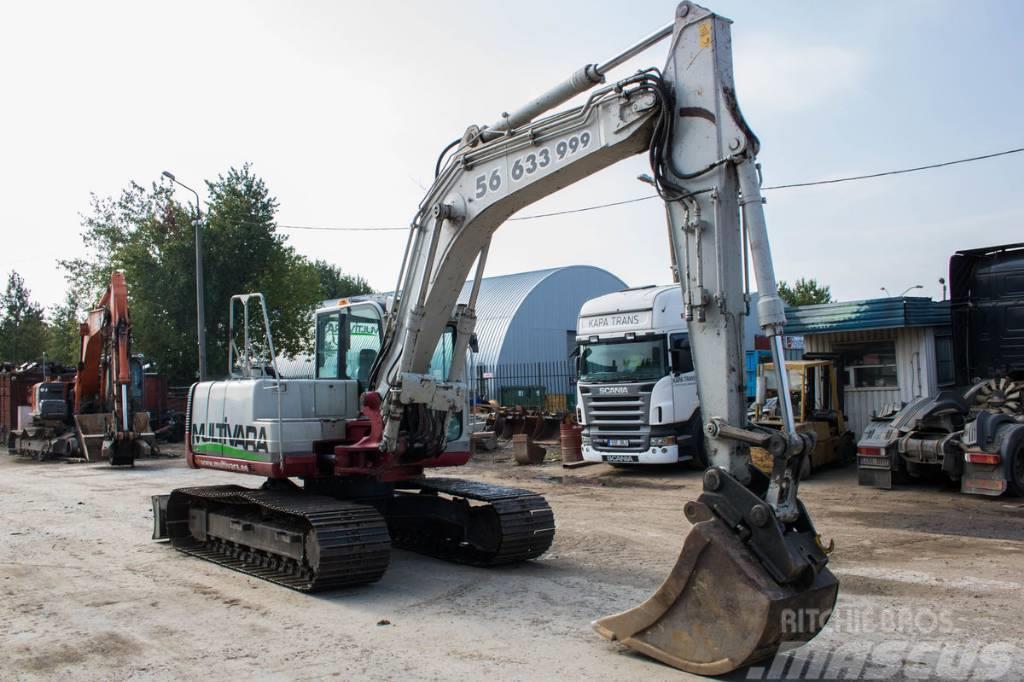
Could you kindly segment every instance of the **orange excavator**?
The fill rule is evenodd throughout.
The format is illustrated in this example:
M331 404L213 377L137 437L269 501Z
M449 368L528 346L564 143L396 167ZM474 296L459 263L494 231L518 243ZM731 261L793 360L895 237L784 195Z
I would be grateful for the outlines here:
M73 380L45 380L32 387L30 424L20 426L8 436L8 449L11 455L31 456L38 460L63 457L91 460L107 459L111 465L134 465L135 458L152 447L148 412L134 410L132 397L141 393L142 368L139 360L131 357L131 324L124 273L116 270L111 276L111 282L95 307L80 326L81 348L77 374Z

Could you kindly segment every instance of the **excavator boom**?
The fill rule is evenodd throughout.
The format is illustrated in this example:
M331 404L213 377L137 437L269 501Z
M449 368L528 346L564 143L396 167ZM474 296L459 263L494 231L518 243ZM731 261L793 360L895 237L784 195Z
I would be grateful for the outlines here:
M673 261L678 269L712 467L704 475L704 495L685 509L694 526L671 575L650 601L628 612L596 621L597 632L677 667L705 674L720 674L774 653L784 641L809 639L828 618L819 618L813 631L787 632L783 625L796 609L829 614L839 589L813 526L797 495L799 466L813 445L796 432L788 404L783 410L782 430L761 429L747 425L742 344L743 317L752 314L744 264L749 252L759 296L756 314L763 333L769 337L777 367L784 367L781 339L786 315L776 287L755 157L759 143L740 112L732 74L730 22L689 1L678 5L674 22L604 64L584 66L564 82L488 128L470 127L431 187L414 220L383 348L372 373L372 383L383 400L381 442L362 444L395 454L406 464L432 456L444 443L440 427L424 433L424 423L444 424L443 416L459 404L463 388L454 376L439 382L425 372L431 350L475 261L478 285L492 234L514 211L635 153L648 153L659 195L666 202ZM535 118L552 107L603 82L606 66L670 36L669 59L662 70L650 69L595 90L583 106L543 118ZM775 461L767 480L750 466L749 445L765 446ZM474 299L459 313L464 329L472 331ZM780 392L788 395L787 374L777 371Z

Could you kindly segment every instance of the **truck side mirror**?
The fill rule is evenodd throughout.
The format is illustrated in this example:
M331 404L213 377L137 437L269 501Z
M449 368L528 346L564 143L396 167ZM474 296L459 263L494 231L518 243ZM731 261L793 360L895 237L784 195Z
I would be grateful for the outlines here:
M475 353L479 353L479 345L478 338L475 332L470 335L468 344L471 352Z
M683 359L681 350L677 348L669 350L669 356L672 372L674 374L678 374L682 373L682 365Z
M680 347L671 348L669 352L669 358L673 375L684 374L694 371L694 365L692 359L691 350L688 344Z

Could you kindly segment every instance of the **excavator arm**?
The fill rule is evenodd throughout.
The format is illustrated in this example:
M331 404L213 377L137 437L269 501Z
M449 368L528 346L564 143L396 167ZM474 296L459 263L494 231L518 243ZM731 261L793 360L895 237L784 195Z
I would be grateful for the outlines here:
M457 362L444 382L426 372L438 338L454 313L459 329L455 358L462 359L475 319L475 300L493 232L516 211L629 156L648 153L656 186L667 207L672 254L682 289L711 464L704 477L704 494L684 509L693 526L675 569L655 596L639 607L594 623L600 633L684 670L708 674L724 673L774 653L784 640L808 640L823 626L836 598L838 583L826 567L827 555L797 495L799 463L812 446L796 433L788 404L783 403L783 428L777 431L749 426L746 419L742 342L743 318L751 313L746 263L751 261L759 295L757 312L763 333L770 338L781 395L788 394L781 337L786 315L776 289L755 160L759 143L740 114L732 76L730 22L689 1L679 4L673 23L603 64L591 64L521 109L484 128L470 127L444 162L412 222L395 298L387 317L384 343L373 369L364 412L380 426L357 447L378 449L404 465L426 460L445 450L445 420L463 404L462 366ZM644 70L608 86L603 84L609 69L666 37L671 43L665 68ZM774 456L774 468L767 481L749 466L749 445L764 447ZM598 85L582 106L538 119L548 110ZM467 305L456 310L455 301L475 262L472 293ZM803 609L818 614L811 627L792 632L785 623L809 623Z
M84 451L90 451L89 443L94 440L102 441L101 446L111 464L133 464L138 446L136 439L139 432L148 431L148 417L143 424L136 425L131 402L131 325L124 272L113 271L110 283L94 309L90 310L85 321L80 324L81 349L74 394L74 413L82 438Z

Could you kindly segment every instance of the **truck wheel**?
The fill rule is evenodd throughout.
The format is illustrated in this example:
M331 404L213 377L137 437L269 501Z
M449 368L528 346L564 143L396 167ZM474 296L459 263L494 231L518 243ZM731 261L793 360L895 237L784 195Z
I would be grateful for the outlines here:
M1016 449L1009 467L1009 478L1007 491L1012 495L1019 497L1024 497L1024 444Z

